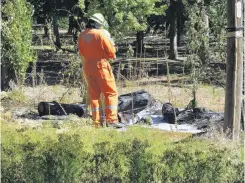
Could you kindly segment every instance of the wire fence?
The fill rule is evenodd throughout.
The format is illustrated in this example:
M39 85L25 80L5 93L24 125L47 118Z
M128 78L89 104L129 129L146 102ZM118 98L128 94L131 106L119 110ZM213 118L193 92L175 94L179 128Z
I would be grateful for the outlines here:
M117 84L120 89L120 93L125 93L137 90L142 88L146 90L159 100L171 102L178 106L186 107L193 98L193 88L196 87L191 79L191 66L188 62L188 53L183 40L178 48L179 54L179 58L175 60L168 59L169 47L169 40L166 33L155 35L148 35L144 37L144 50L140 55L134 54L136 48L135 37L130 37L126 38L116 45L118 46L117 58L112 65ZM49 41L42 41L42 46L47 46L39 48L42 37L34 35L33 44L37 52L37 62L29 67L27 75L26 84L31 85L39 85L44 83L50 85L62 84L71 87L80 87L84 89L83 83L81 78L82 68L81 60L78 54L68 52L64 51L58 52L50 47L50 49L46 48L51 45ZM205 79L198 81L198 86L196 96L200 106L209 108L216 111L223 111L224 105L224 91L225 63L215 63L209 64L209 77ZM72 42L72 37L64 33L61 37L61 42L65 43L62 47L73 47Z

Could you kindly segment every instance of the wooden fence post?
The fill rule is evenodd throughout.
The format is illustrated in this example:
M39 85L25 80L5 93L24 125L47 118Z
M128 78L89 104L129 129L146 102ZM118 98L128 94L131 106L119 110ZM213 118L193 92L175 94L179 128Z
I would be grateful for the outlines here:
M242 19L243 15L243 0L227 0L227 23L228 27L227 28L227 67L226 71L227 75L226 84L225 107L224 126L224 131L229 131L230 137L234 140L239 140L240 126L241 115L242 93L243 71L243 23Z

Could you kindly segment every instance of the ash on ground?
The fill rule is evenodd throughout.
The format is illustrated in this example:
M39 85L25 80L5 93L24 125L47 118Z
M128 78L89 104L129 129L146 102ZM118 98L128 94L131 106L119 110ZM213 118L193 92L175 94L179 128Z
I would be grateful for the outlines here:
M142 90L139 91L119 96L119 101L118 114L120 122L121 122L128 126L139 124L143 125L147 127L160 129L166 131L170 131L183 132L195 134L202 134L207 132L213 129L217 129L223 126L224 119L224 115L225 114L211 111L205 108L200 108L202 107L192 109L180 108L176 108L170 103L163 103L159 101L154 99L147 91ZM58 124L71 119L77 122L82 121L81 118L75 115L47 115L41 116L37 110L26 108L19 108L12 111L13 119L15 119L24 125L27 124L33 124L33 126L40 126L44 122L48 120L53 121ZM84 104L84 110L86 108ZM82 118L85 118L85 114Z

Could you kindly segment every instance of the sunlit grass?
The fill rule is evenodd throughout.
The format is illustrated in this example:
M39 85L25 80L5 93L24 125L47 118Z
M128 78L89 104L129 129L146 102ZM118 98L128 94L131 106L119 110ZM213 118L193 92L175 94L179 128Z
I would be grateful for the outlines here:
M82 92L79 88L68 88L64 86L60 85L51 86L43 85L32 87L21 87L21 89L16 89L12 91L7 92L8 97L17 103L24 103L31 102L32 104L36 104L42 101L57 101L65 103L80 103L83 101ZM137 82L128 80L118 83L117 86L120 95L140 90L145 90L151 94L154 98L163 102L171 102L177 107L181 108L185 108L192 99L191 92L191 86L178 83L178 86L174 85L170 87L165 84L161 84L157 83L145 84L138 84L143 81L147 83L147 79L143 79ZM198 107L205 107L211 110L219 112L224 112L225 92L224 88L207 85L200 85L197 91L197 99ZM179 76L173 76L175 79ZM169 94L169 88L171 92ZM149 81L152 79L150 77Z
M127 87L119 86L118 89L119 93L122 94L128 93L143 89L149 92L154 98L159 100L163 102L169 102L173 103L176 107L185 108L192 99L192 98L191 94L192 90L190 85L182 85L182 88L180 82L180 87L176 86L171 86L171 94L169 94L169 87L165 85L161 84L148 84L142 85L136 84L132 81L128 81L128 83L126 83ZM224 112L225 92L224 88L207 85L200 85L197 91L197 99L198 107L205 107L211 110L218 112Z

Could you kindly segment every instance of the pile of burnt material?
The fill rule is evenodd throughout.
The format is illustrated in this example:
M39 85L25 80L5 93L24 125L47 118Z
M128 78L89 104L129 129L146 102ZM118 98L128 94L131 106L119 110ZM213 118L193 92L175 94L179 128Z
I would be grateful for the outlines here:
M211 111L205 108L183 109L174 107L171 103L163 103L153 98L148 92L144 90L137 91L119 96L118 101L119 99L118 108L118 113L119 121L126 124L131 125L138 123L144 122L150 124L162 123L177 124L192 124L196 125L200 130L209 126L210 122L222 122L224 118L224 114ZM40 116L49 115L57 115L59 116L71 114L75 114L80 117L84 117L85 111L85 104L63 104L56 102L41 102L38 106L38 111Z
M162 112L164 120L171 124L184 124L182 123L189 124L193 124L198 127L196 128L199 129L203 129L207 128L214 123L221 122L221 124L224 120L224 113L216 112L214 112L206 108L202 107L197 107L192 109L184 108L186 109L176 108L170 103L165 103L162 108Z
M139 90L141 91L138 91L122 95L119 96L118 101L118 117L120 122L127 124L132 124L137 123L140 119L137 114L153 106L156 101L149 93L144 90Z
M141 111L145 109L153 104L155 100L153 98L149 93L143 90L135 92L134 92L123 95L118 96L118 105L119 119L121 114L136 114ZM85 108L86 108L85 104L67 104L59 103L55 101L51 102L40 102L38 105L38 112L40 116L49 115L56 115L60 116L64 115L73 114L80 116L78 117L83 117L85 113Z

